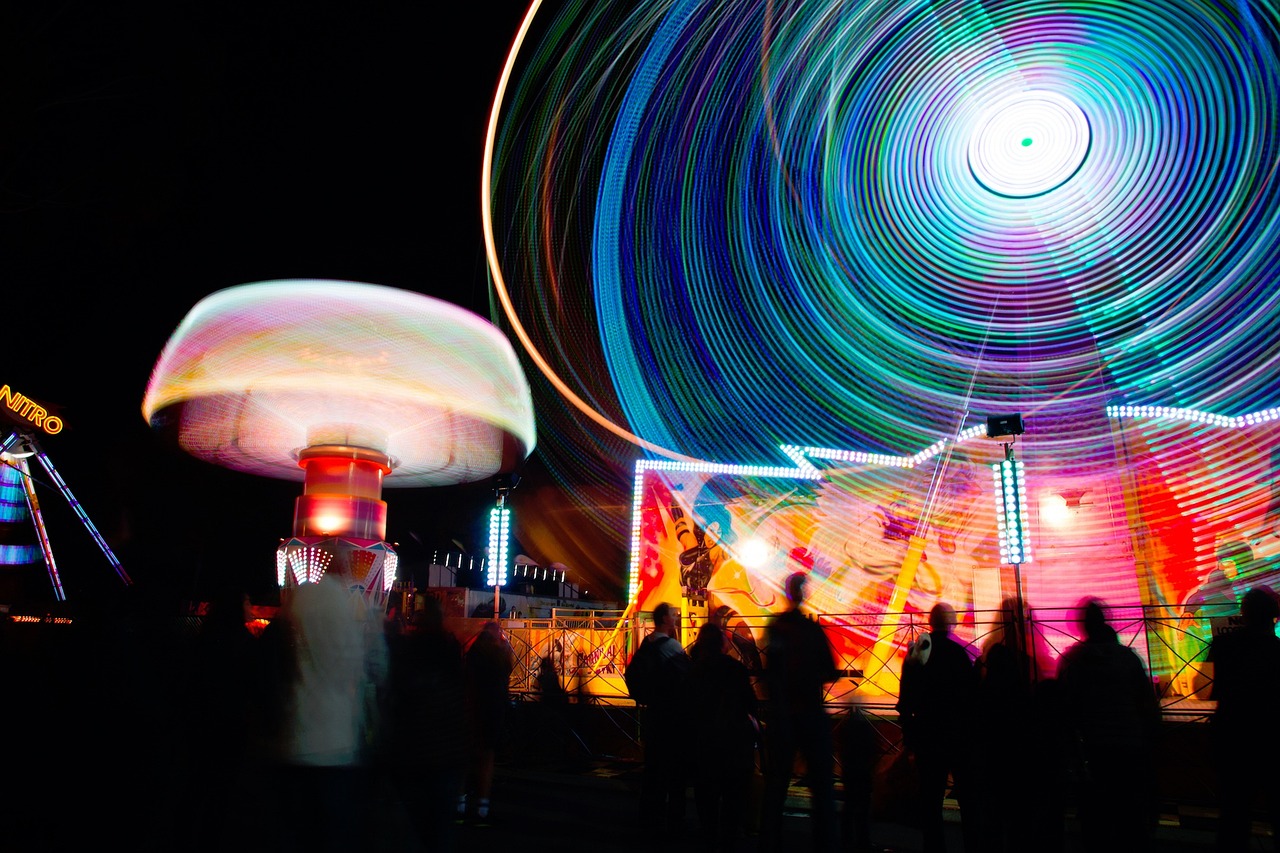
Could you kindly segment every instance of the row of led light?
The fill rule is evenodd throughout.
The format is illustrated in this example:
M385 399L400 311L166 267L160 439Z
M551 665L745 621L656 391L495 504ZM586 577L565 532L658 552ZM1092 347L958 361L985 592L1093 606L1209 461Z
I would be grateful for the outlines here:
M488 586L504 586L507 582L507 564L511 519L511 509L505 506L494 506L490 512L489 536L488 538L490 558L486 574Z
M1024 465L1020 460L1007 460L992 465L993 483L996 494L996 516L1001 562L1008 564L1018 564L1031 562L1030 539L1026 523L1027 515L1025 474Z
M1280 408L1270 408L1239 416L1226 416L1204 411L1186 408L1145 405L1120 405L1106 407L1107 417L1147 417L1189 421L1232 428L1254 425L1280 419Z
M513 570L516 577L529 577L535 580L548 580L559 581L563 580L564 574L562 571L554 569L535 566L518 566Z
M800 452L807 456L829 460L879 465L889 467L898 467L913 468L941 454L951 442L947 439L941 439L924 449L910 456L895 456L855 451L826 448L804 447ZM965 429L956 437L957 444L986 434L986 424L980 424Z
M640 460L636 461L633 491L630 560L628 583L629 597L633 600L638 590L641 538L641 507L643 498L644 476L647 471L656 470L697 473L735 474L759 477L779 477L820 480L823 474L804 457L820 458L825 460L910 468L914 467L941 453L947 446L950 440L942 439L911 456L896 456L830 448L800 447L793 445L781 445L782 452L797 463L796 467L732 465L701 461L693 462L658 460ZM963 430L957 437L958 443L986 434L986 424L979 424Z
M382 581L383 593L389 593L394 585L397 577L398 563L398 555L392 551L387 550L384 555Z
M39 616L19 614L9 616L10 620L16 623L36 623L59 624L73 624L72 618L68 617Z
M812 465L792 467L773 466L734 465L701 461L695 462L666 461L661 460L641 460L636 463L637 474L647 470L660 470L691 473L735 474L752 477L777 477L811 479L821 479L821 474Z
M316 547L297 548L281 549L276 554L278 586L284 588L289 570L297 584L320 582L333 556L326 550Z
M630 558L628 576L628 602L634 602L639 590L639 577L641 534L641 507L645 473L650 467L647 460L641 460L636 463L633 484L633 501L631 517L631 527Z

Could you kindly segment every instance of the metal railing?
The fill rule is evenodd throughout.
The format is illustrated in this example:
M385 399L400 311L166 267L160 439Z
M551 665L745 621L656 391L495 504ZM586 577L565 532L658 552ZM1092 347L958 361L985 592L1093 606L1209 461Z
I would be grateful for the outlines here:
M537 674L542 660L549 656L563 688L578 702L630 706L623 676L627 659L651 627L646 621L630 618L625 611L555 610L550 618L505 620L504 629L518 658L511 682L512 692L527 699L538 692ZM1178 607L1129 605L1109 608L1110 622L1122 643L1134 649L1146 666L1166 716L1201 718L1211 714L1212 665L1204 659L1214 631L1228 630L1236 609L1227 605L1206 606L1191 614ZM853 704L882 711L893 706L906 645L928 630L927 613L907 612L895 614L813 614L832 639L843 676L829 688L828 702L838 710ZM1072 608L1032 608L1027 614L1022 630L1035 679L1053 678L1059 656L1081 635ZM730 626L735 638L735 652L757 676L768 657L765 631L770 615L736 615ZM968 646L974 658L1005 629L1005 614L1000 611L964 612L953 636ZM681 630L686 647L691 645L703 620L686 618Z

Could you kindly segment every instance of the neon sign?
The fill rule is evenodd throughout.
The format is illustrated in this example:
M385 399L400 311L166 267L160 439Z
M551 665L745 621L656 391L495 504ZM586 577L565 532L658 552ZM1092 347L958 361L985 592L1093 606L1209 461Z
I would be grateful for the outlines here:
M12 391L8 384L0 385L0 401L18 418L28 422L50 435L58 434L63 428L63 422L61 418L48 412L45 407L31 399L19 393Z

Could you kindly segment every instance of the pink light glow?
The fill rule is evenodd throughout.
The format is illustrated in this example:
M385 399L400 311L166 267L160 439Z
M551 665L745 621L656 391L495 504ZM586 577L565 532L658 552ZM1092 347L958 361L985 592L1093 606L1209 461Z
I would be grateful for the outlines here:
M386 487L447 485L477 481L511 469L533 451L535 431L529 388L512 347L504 335L488 321L457 306L420 294L371 284L316 280L287 280L249 284L218 291L196 304L173 333L153 371L141 411L154 428L175 438L184 451L212 463L253 474L291 480L304 479L298 456L307 446L326 445L365 447L382 452L391 460Z

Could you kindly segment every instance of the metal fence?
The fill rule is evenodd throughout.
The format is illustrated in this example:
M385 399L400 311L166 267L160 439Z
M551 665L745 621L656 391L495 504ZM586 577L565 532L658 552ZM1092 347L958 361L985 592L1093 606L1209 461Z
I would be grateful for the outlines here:
M537 674L543 658L549 658L565 690L579 702L624 706L631 705L623 678L626 662L651 625L622 611L578 610L555 610L550 618L503 620L503 627L517 658L511 686L518 698L533 698L538 692ZM1109 607L1110 622L1121 642L1134 650L1146 665L1166 716L1203 717L1211 713L1212 664L1204 659L1213 633L1233 629L1235 609L1229 606L1206 606L1191 614L1177 607L1135 606ZM887 713L896 700L896 688L906 645L928 630L927 613L905 612L898 614L817 614L812 616L834 637L852 626L874 634L881 641L836 656L843 676L829 687L828 700L835 713L854 704L873 713ZM1071 608L1029 609L1022 630L1035 679L1053 678L1059 656L1082 635ZM757 677L768 658L766 631L768 614L735 616L731 625L735 652ZM1008 626L1007 614L997 611L963 613L953 636L968 647L974 658ZM682 626L682 641L689 647L704 619L686 617Z

